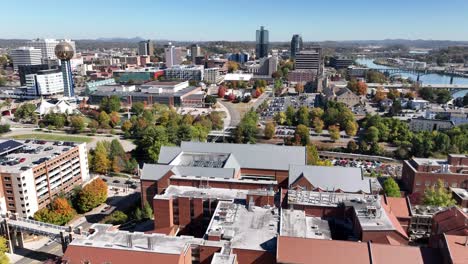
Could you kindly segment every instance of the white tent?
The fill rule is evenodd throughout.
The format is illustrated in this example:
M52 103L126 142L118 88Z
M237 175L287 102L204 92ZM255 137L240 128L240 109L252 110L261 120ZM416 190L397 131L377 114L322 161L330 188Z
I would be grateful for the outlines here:
M35 112L42 116L49 113L55 113L80 114L79 110L77 110L75 106L64 100L59 100L56 104L52 104L48 102L43 99L41 99L41 101Z

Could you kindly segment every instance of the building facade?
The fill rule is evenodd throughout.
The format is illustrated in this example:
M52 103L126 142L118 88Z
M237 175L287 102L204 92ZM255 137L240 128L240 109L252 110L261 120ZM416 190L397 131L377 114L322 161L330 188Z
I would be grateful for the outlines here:
M164 71L164 75L166 79L171 80L189 80L202 81L204 77L204 67L200 65L177 65L170 68L165 69Z
M207 82L211 84L218 84L222 82L224 78L223 77L220 72L220 68L206 68L208 69L204 69L203 81Z
M25 141L9 140L5 140L0 143L0 148L2 163L0 167L1 194L0 201L0 211L3 215L7 211L18 214L23 217L32 217L36 211L47 206L58 194L71 192L74 187L89 181L89 174L86 143L79 144L68 142L62 142L58 143L42 141L34 141L27 143Z
M21 48L11 50L10 52L10 56L12 60L15 71L16 69L17 71L19 66L40 65L41 63L41 51L42 50L31 47L19 47Z
M18 74L20 78L20 84L23 86L27 85L26 84L26 75L39 73L38 72L40 71L49 69L49 65L45 64L40 64L36 65L20 65L18 68Z
M138 44L138 55L143 56L152 56L154 53L154 43L150 40L146 40L144 41L140 41Z
M191 54L192 63L195 64L196 58L197 57L198 57L202 56L201 51L201 49L199 45L198 44L195 44L191 45L190 49L191 53L190 56Z
M265 29L262 25L260 29L256 31L256 59L258 59L269 56L268 55L269 49L269 31Z
M58 94L63 94L64 90L63 76L61 71L57 69L53 69L49 70L44 70L40 71L35 74L29 74L25 76L25 80L28 94L36 96L48 96Z
M414 118L410 120L409 125L410 130L413 131L417 132L422 131L434 131L445 130L453 128L455 126L453 122L449 120L426 119L424 119L426 118Z
M296 54L302 50L303 48L303 41L301 35L297 34L294 34L291 41L290 54L291 58L294 59L296 58Z
M309 50L304 50L297 53L296 54L295 65L295 69L298 70L316 70L319 75L322 73L322 48L317 46Z
M175 47L170 43L164 48L165 54L165 64L167 68L170 68L176 65L180 65L184 59L185 57L185 50L181 47Z
M330 66L335 68L336 69L346 69L350 66L353 65L354 61L351 59L346 58L342 57L331 57L330 60Z
M55 54L55 48L60 42L64 41L69 43L73 48L73 50L76 50L76 47L75 42L69 39L58 40L56 39L35 39L28 42L28 46L36 48L41 50L42 58L43 59L52 59L56 60L57 58Z

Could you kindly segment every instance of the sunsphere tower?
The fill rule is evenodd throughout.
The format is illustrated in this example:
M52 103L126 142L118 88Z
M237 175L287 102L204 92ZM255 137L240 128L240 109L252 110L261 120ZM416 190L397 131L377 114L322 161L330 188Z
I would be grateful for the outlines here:
M69 97L74 97L74 85L71 67L70 60L74 56L74 52L73 48L69 42L63 41L56 45L55 49L55 53L57 57L61 62L61 69L63 77L64 91L64 96Z

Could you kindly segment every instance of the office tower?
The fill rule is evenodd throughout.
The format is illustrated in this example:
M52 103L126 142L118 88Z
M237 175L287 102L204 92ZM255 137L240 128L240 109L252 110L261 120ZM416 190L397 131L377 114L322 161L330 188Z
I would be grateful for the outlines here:
M316 70L318 75L320 75L322 71L322 62L321 55L322 51L320 46L315 46L310 49L301 51L297 53L296 54L295 65L295 69L300 70Z
M182 63L184 55L183 49L180 47L176 47L171 44L173 43L169 43L169 44L165 46L165 63L167 68L170 68L175 65L179 65Z
M269 56L268 55L269 43L269 33L267 29L266 31L262 25L260 29L256 31L256 59L258 59Z
M13 62L14 69L18 71L18 66L25 65L36 65L41 64L41 50L31 47L19 47L21 48L14 49L10 51L10 55Z
M191 53L192 63L195 64L195 61L196 57L202 56L201 55L201 50L199 46L200 45L194 44L191 47Z
M46 96L58 94L62 93L64 90L64 80L63 75L60 69L50 69L46 70L41 70L34 74L29 74L25 76L25 80L27 88L28 95L39 96Z
M154 54L154 45L152 41L151 40L147 40L145 41L140 41L138 44L138 55L151 56Z
M57 58L61 60L61 67L63 78L64 96L69 97L74 97L74 85L71 67L70 60L74 56L74 52L73 48L70 43L64 41L55 46L55 54Z
M300 35L296 34L294 34L291 41L291 48L290 52L291 54L291 58L295 58L297 53L303 49L303 43L302 38Z
M55 54L55 48L59 43L63 41L67 42L71 46L73 50L76 50L75 42L68 39L59 40L53 39L35 39L28 42L28 46L33 47L37 49L40 49L42 54L42 59L57 59L56 55Z
M229 61L234 61L239 63L242 64L246 63L249 59L249 54L247 53L242 52L238 53L234 53L229 55L228 58Z
M38 64L36 65L19 65L18 68L18 74L20 78L20 85L22 86L26 85L26 75L39 73L37 72L51 68L46 64Z

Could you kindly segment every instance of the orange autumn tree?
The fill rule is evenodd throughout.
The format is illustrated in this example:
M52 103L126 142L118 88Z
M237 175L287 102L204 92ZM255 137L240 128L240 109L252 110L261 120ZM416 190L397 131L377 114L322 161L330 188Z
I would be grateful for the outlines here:
M77 204L78 210L82 213L87 212L91 210L101 204L105 202L107 198L107 185L102 179L98 178L93 181L87 185L79 192Z
M367 85L365 82L359 81L357 84L357 94L360 95L366 95L367 93L368 86Z
M44 222L57 225L65 225L76 216L76 211L72 207L67 199L62 197L58 197L54 199L50 205L39 210L34 214L34 219L38 221Z

